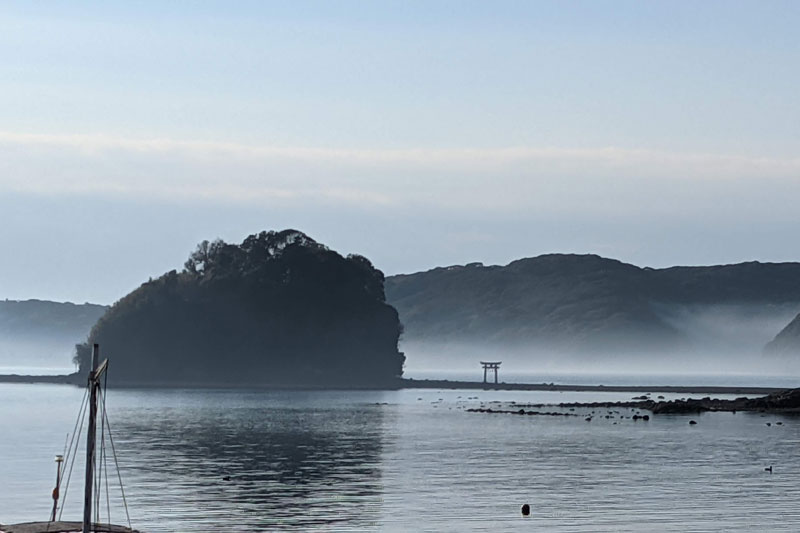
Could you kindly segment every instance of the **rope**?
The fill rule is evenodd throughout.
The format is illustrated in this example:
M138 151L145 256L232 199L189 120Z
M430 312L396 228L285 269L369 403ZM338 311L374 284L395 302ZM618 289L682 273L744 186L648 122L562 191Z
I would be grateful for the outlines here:
M98 453L95 454L95 465L94 490L94 523L100 523L100 502L102 475L102 446ZM103 405L102 398L102 391L98 385L98 409L101 410ZM102 434L102 421L104 418L101 411L100 415L101 421L101 436Z
M129 529L132 529L128 507L120 471L119 466L110 423L107 418L107 414L104 410L104 415L106 418L106 424L108 428L109 441L110 441L115 464L117 474L121 492L126 515L126 517Z
M110 495L109 493L108 470L107 463L104 469L106 493L107 511L108 524L112 524L111 517ZM105 464L107 461L107 455L104 448L103 455L103 460Z
M58 518L60 522L65 505L72 473L77 452L77 446L76 435L79 435L82 430L85 414L85 410L88 403L89 388L87 387L73 432L71 441L65 457L65 465L68 461L70 464L69 469L64 486L64 492L61 507ZM73 451L73 444L75 444L75 448ZM80 422L80 427L78 427L78 422Z
M106 410L106 404L107 372L104 376L104 383L102 391L102 406L104 415L101 420L101 462L103 466L103 471L105 475L105 482L108 524L112 524L111 517L111 512L109 488L108 476L107 457L105 440Z
M64 450L62 454L62 457L66 459L67 455L67 448L69 437L69 433L67 433L65 437L65 443Z

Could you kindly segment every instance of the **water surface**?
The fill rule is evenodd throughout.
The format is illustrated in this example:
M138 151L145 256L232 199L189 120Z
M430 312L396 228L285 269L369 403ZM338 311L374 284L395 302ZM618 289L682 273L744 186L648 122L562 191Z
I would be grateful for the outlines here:
M466 409L499 401L529 403L630 399L627 393L586 393L424 390L347 392L343 391L109 390L107 404L134 528L150 532L309 530L342 531L799 531L800 523L800 419L748 413L710 413L694 416L657 416L646 422L617 418L551 417L467 413ZM62 451L66 434L72 431L84 391L70 386L0 384L0 523L47 519L55 470L53 456ZM82 447L68 491L65 518L78 518L82 498ZM112 521L124 524L125 518L118 492L112 482ZM523 502L532 505L533 515L525 520L518 511ZM773 464L773 475L763 470Z

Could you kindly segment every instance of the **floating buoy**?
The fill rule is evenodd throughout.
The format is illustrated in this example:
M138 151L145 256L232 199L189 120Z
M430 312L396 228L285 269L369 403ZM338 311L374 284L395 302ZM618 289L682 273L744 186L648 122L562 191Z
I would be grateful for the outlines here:
M521 512L523 516L529 516L530 514L530 508L529 504L525 503L527 504L523 504L521 508Z

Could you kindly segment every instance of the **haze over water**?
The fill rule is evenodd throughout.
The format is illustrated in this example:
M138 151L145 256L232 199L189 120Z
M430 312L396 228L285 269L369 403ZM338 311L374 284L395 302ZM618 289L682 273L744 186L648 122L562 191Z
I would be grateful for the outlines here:
M111 390L107 403L134 528L150 532L238 531L279 529L334 531L616 531L798 531L800 513L792 503L800 500L800 419L751 413L711 413L689 416L654 416L649 422L602 418L494 415L465 412L465 408L496 405L492 401L528 403L630 399L631 394L419 390L352 392L181 390ZM84 390L68 386L0 384L0 425L4 432L0 444L0 520L4 523L47 518L54 472L53 456L61 451L66 433L71 431ZM67 499L67 516L79 517L82 477L79 454ZM125 523L119 496L112 481L112 521ZM532 505L532 516L524 520L518 511L524 502ZM763 469L774 464L772 476Z

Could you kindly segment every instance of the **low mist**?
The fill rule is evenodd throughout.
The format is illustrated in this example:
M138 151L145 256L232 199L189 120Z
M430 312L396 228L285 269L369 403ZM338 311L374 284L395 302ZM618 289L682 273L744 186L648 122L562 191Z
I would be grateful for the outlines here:
M28 339L12 339L0 336L0 374L61 374L75 372L75 365L71 362L74 355L74 342L60 338Z
M641 381L649 377L695 377L700 381L727 381L738 376L760 378L766 384L780 378L788 385L800 383L800 357L765 355L762 348L799 312L796 304L768 306L749 305L661 306L655 308L660 317L677 331L682 340L677 346L665 346L657 339L649 339L645 336L605 336L590 342L531 342L514 344L474 341L458 341L438 342L411 340L401 340L401 348L406 354L405 377L420 379L483 380L483 371L479 361L503 361L499 373L499 381L514 382L564 380L612 383L615 379L634 378Z

